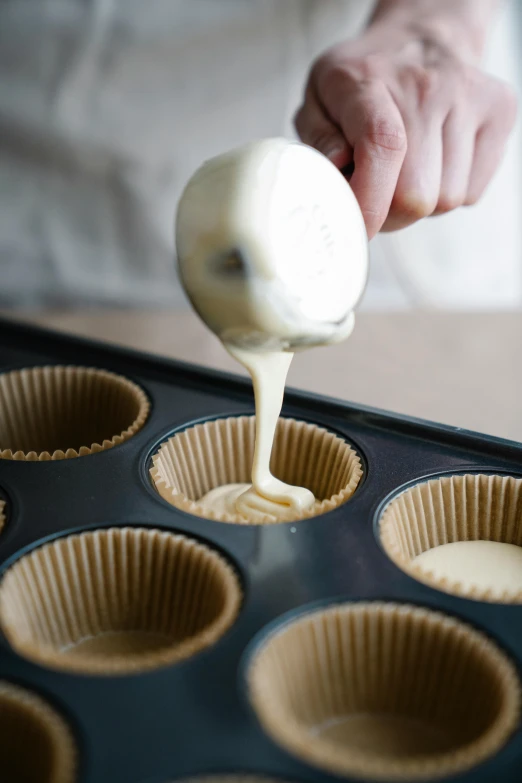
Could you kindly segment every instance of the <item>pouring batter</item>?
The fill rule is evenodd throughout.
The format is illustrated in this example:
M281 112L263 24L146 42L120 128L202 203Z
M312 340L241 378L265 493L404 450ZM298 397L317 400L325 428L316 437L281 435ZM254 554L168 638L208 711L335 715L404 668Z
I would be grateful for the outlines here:
M256 411L256 436L251 485L235 484L215 488L198 501L209 510L239 513L250 520L261 514L276 519L294 518L312 507L316 499L308 489L286 484L270 474L270 457L289 367L295 350L337 342L348 337L354 326L353 310L364 289L368 268L367 237L361 212L349 185L334 165L318 152L301 144L277 138L254 143L205 163L187 184L178 209L176 232L180 277L195 309L231 353L250 373L254 388Z

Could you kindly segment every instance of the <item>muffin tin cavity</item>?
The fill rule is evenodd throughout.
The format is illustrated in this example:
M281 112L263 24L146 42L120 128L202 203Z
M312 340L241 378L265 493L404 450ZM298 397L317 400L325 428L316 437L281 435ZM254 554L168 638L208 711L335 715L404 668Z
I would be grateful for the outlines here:
M493 754L506 742L517 724L520 708L520 690L515 668L505 655L485 636L465 624L437 612L406 605L372 602L339 605L304 615L271 634L254 655L247 674L250 699L264 729L278 743L304 761L336 774L357 776L370 780L434 780L467 770Z
M0 374L0 458L7 459L36 461L57 460L82 456L106 450L131 438L145 423L150 407L148 399L142 389L126 378L108 371L94 368L59 365L24 369Z
M255 441L255 418L243 416L220 419L199 424L175 435L161 445L152 458L153 464L151 474L154 485L161 496L174 506L188 513L224 522L248 524L248 520L238 514L218 513L202 508L197 501L212 489L227 484L250 483ZM280 418L276 430L271 462L271 472L284 482L310 489L316 498L315 506L301 515L284 521L296 521L303 518L318 516L336 508L351 498L362 477L361 460L355 451L343 438L318 426L302 421ZM272 517L264 517L251 524L273 523Z
M185 659L216 642L233 623L240 609L242 591L236 572L222 556L205 545L182 535L142 528L113 528L69 536L45 545L20 559L8 570L0 586L0 620L4 633L15 650L25 657L54 668L103 674L150 669Z
M9 783L71 783L76 780L76 752L71 733L62 718L44 701L33 693L7 682L0 680L0 779Z
M494 542L522 547L522 479L501 475L470 474L445 476L416 484L394 498L384 509L379 524L380 539L386 552L397 566L415 578L449 593L479 600L522 604L521 580L517 575L521 567L518 558L519 552L515 549L503 554L495 573L493 560L495 552L486 552L486 567L474 574L465 575L466 562L455 558L456 551L453 546L451 570L448 574L432 569L425 559L415 560L422 554L442 545L464 542L476 542L469 556L477 562L482 555L480 542Z
M0 535L1 535L5 527L7 519L7 505L5 501L0 494Z
M283 781L265 777L247 774L226 774L224 775L205 775L197 777L185 778L177 782L173 781L172 783L285 783Z

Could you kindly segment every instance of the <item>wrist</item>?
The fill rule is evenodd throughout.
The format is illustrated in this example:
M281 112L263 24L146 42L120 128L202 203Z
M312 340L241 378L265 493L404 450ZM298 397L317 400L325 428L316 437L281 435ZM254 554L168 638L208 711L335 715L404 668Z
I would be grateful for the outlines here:
M406 39L414 39L449 50L459 58L475 63L481 59L489 30L496 11L500 4L499 0L440 0L436 4L430 0L380 0L369 23L367 35L388 36L395 34Z

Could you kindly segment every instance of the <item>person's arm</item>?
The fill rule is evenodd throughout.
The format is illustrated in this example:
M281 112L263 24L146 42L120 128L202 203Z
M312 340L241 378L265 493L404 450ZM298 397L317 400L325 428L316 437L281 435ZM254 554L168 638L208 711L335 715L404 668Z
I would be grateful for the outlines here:
M294 120L301 139L326 154L340 169L353 162L354 170L350 183L361 206L370 238L380 230L396 230L430 214L439 214L477 201L489 182L502 157L504 146L516 118L516 100L510 87L477 68L499 0L380 0L365 32L357 39L336 44L318 59L311 70L302 106Z

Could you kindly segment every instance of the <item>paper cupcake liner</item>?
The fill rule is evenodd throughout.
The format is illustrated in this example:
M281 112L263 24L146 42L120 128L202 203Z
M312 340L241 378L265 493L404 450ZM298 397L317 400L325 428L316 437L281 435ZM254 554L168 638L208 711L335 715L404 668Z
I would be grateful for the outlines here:
M269 637L254 657L247 674L250 699L263 727L272 738L300 759L330 772L373 780L433 780L465 771L499 751L519 723L520 691L515 667L489 639L466 625L442 614L413 606L374 602L340 605L312 613L290 623Z
M176 781L171 781L171 783L285 783L280 779L270 778L258 775L242 774L237 774L218 775L208 775L186 778Z
M149 412L150 404L143 390L134 383L119 375L100 369L70 366L49 366L31 368L0 374L0 459L36 461L61 460L96 453L113 447L129 439L144 425Z
M415 578L446 592L477 600L510 603L522 603L522 592L481 588L437 576L433 572L413 560L416 556L439 545L461 541L486 540L522 546L522 480L509 476L477 474L447 476L420 483L401 493L386 506L380 521L380 538L385 551L397 566Z
M0 681L0 777L2 781L17 783L71 783L75 780L76 752L71 733L62 718L45 702L39 697L28 691L5 681Z
M48 544L23 557L9 569L0 585L0 619L3 630L12 647L25 657L55 668L104 674L151 669L187 658L216 642L233 623L239 611L243 593L236 573L223 557L205 545L181 535L138 528L112 528L65 537Z
M212 489L230 483L250 483L255 443L255 417L242 416L220 419L199 424L175 435L162 444L152 459L151 477L159 494L171 504L188 513L222 522L245 524L261 524L274 523L273 518L268 516L251 521L238 514L218 513L202 508L197 501ZM271 470L276 477L292 485L303 486L311 490L316 498L314 507L283 521L295 521L323 514L345 503L354 493L362 476L361 461L354 449L340 437L318 426L301 421L280 418L277 425L271 462Z

